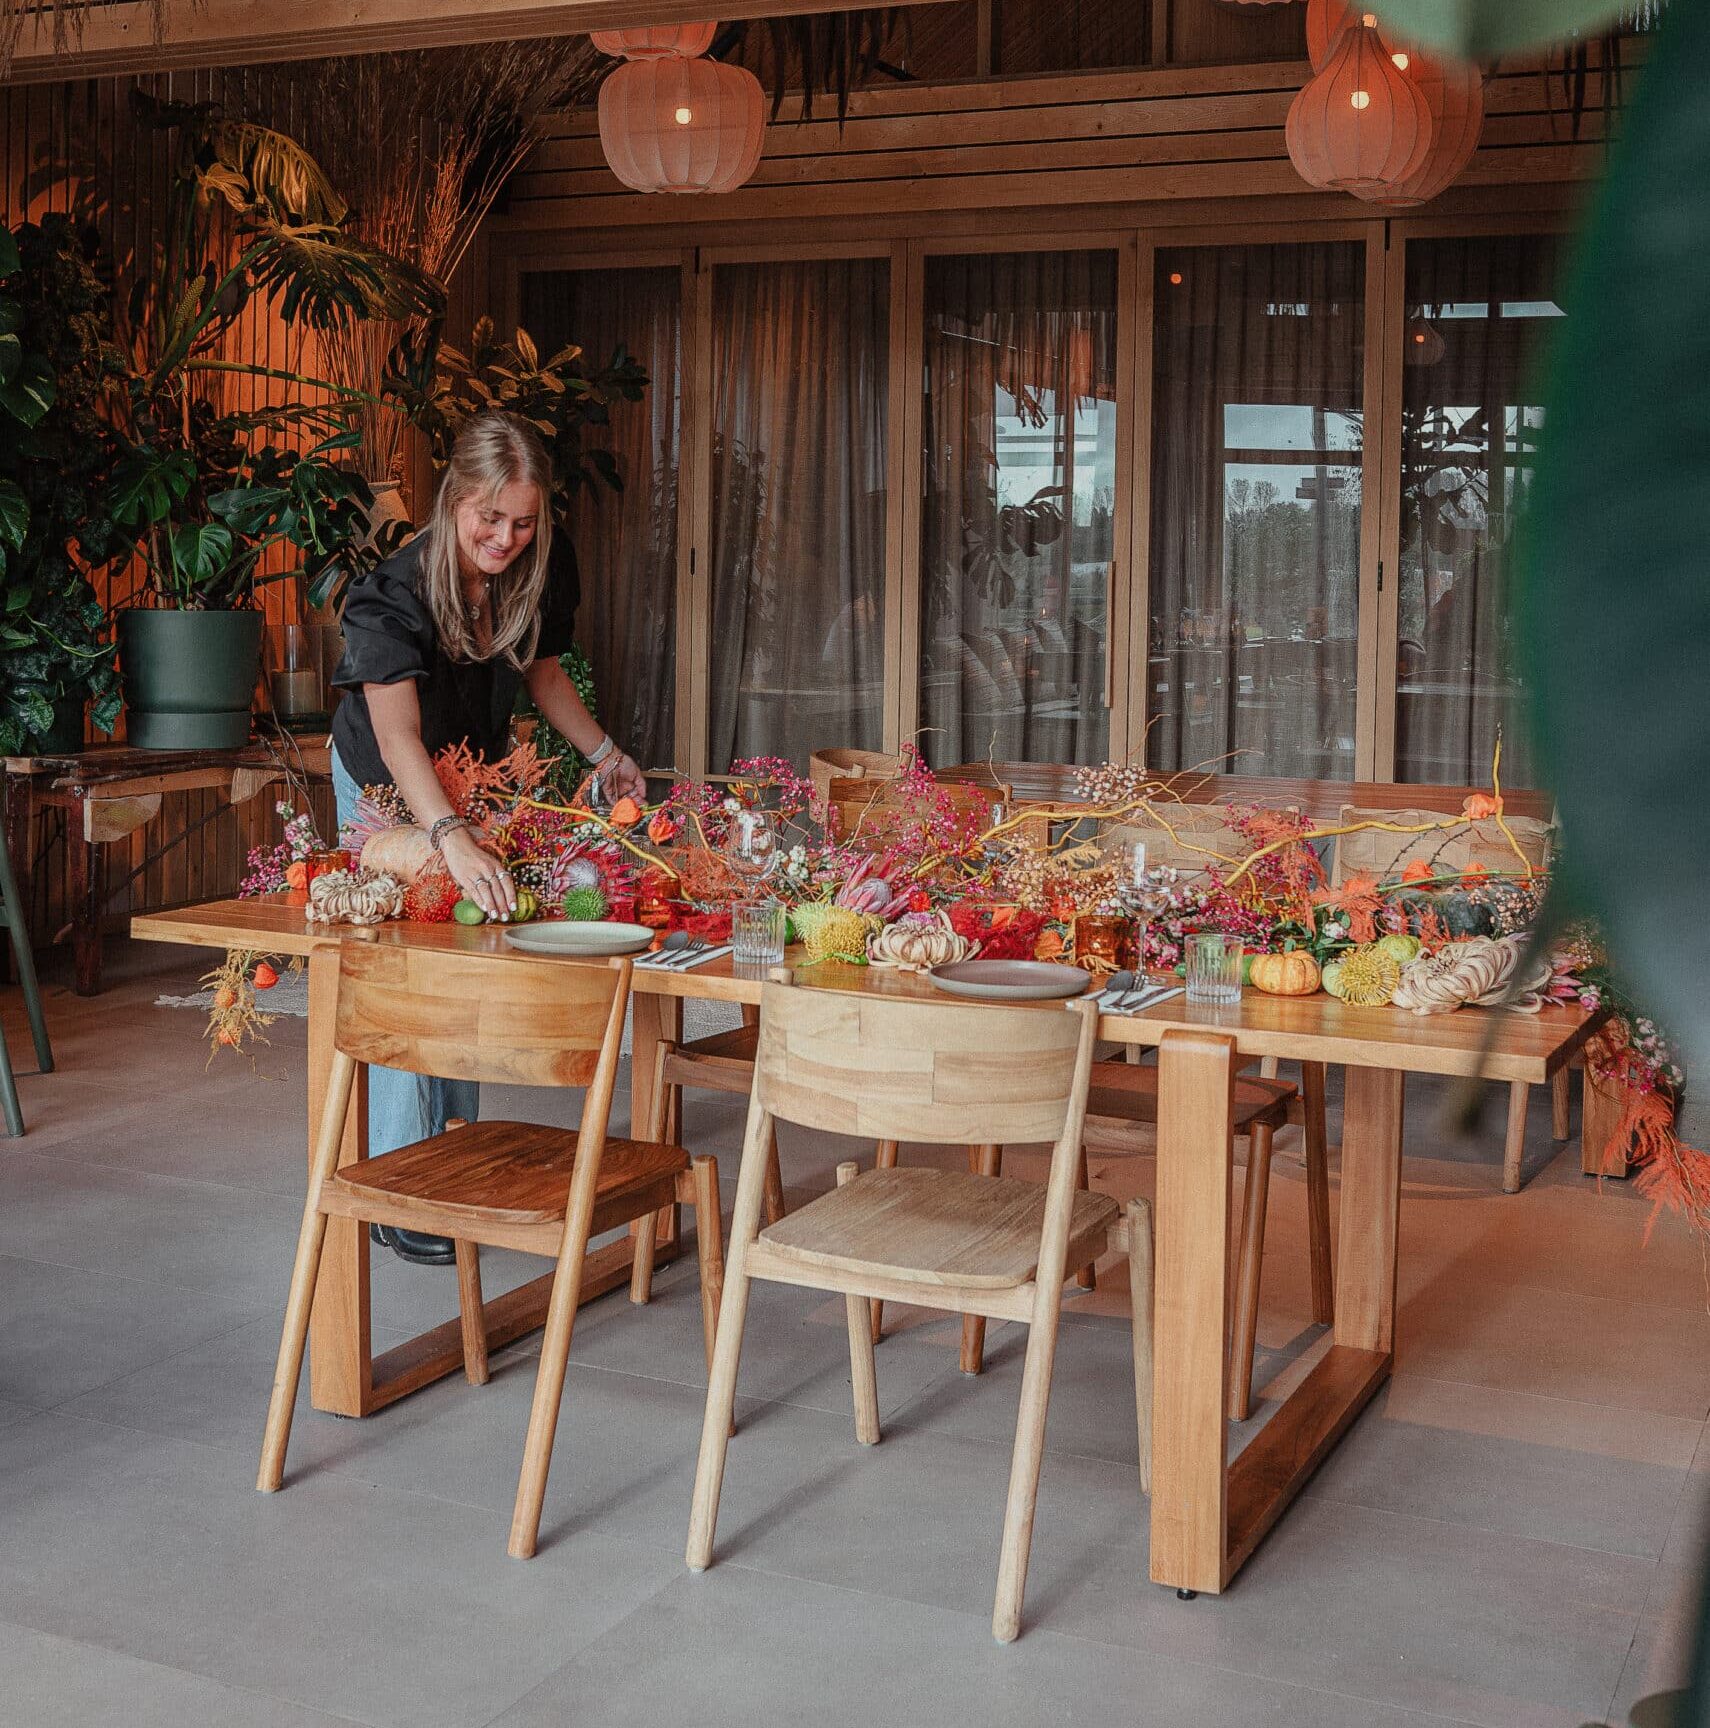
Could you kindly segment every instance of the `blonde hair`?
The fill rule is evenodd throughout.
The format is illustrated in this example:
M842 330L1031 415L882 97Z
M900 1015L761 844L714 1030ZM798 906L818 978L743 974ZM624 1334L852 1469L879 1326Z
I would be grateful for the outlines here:
M489 658L504 657L521 670L532 660L539 632L541 601L548 575L552 536L550 459L536 431L520 418L500 412L485 412L470 419L458 433L449 463L440 480L429 519L421 565L422 597L430 611L441 647L454 662L480 658L480 644L467 615L462 589L456 517L460 507L473 498L492 500L507 484L526 483L536 486L541 508L532 542L491 584Z

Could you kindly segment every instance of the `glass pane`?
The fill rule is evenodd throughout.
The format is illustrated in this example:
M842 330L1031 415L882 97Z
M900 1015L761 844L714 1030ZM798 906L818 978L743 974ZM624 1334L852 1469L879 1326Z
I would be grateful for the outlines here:
M1157 769L1352 780L1354 753L1363 416L1364 258L1354 243L1174 249L1157 253L1152 450L1153 474L1147 689L1148 763Z
M1146 0L1129 0L1114 6L1107 0L1003 0L996 10L996 72L1003 76L1142 65L1150 58L1151 7Z
M1538 351L1564 313L1550 291L1557 275L1557 243L1547 236L1409 242L1406 255L1408 318L1404 341L1403 462L1395 772L1401 782L1488 784L1498 730L1503 737L1503 780L1514 787L1536 783L1515 659L1504 578L1514 527L1528 491L1542 412L1536 387Z
M930 258L925 288L925 493L922 536L921 749L935 766L990 759L1075 763L1104 761L1110 736L1105 684L1116 474L1116 257L1104 251Z
M882 258L722 266L715 272L711 672L709 768L722 772L734 758L778 755L804 769L813 750L840 747L878 749L882 743L889 271Z
M600 483L582 487L574 503L574 535L584 599L576 631L594 667L597 718L643 766L669 768L675 763L674 736L677 492L681 435L680 272L665 268L528 273L521 276L521 320L545 357L571 342L582 347L586 366L603 366L621 345L645 367L652 382L639 403L614 402L608 427L588 426L584 446L611 450L625 485L620 495Z

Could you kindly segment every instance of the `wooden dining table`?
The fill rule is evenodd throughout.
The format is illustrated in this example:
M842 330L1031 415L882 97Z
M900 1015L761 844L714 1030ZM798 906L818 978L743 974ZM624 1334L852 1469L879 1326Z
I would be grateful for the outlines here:
M1431 1016L1347 1005L1325 995L1285 998L1244 991L1238 1005L1202 1008L1178 996L1133 1015L1101 1017L1101 1039L1159 1049L1150 1577L1183 1593L1222 1591L1390 1373L1394 1362L1404 1083L1407 1073L1544 1083L1580 1049L1602 1018L1577 1007L1552 1006L1535 1013L1472 1009ZM1345 1067L1334 1322L1308 1352L1305 1369L1237 1457L1230 1460L1226 1393L1233 1157L1230 1098L1238 1065L1265 1056ZM394 922L359 932L306 926L301 906L267 898L222 901L134 918L131 932L142 940L307 957L309 977L308 1124L318 1122L331 1062L340 941L355 940L511 954L519 965L595 964L525 956L506 946L502 928ZM367 1244L357 1223L330 1220L311 1330L311 1398L317 1409L361 1417L463 1365L455 1320L376 1357L370 1345ZM736 968L727 957L688 971L636 970L632 996L632 1123L650 1120L657 1043L680 1038L684 998L758 1004L765 973ZM797 969L802 984L863 994L939 997L930 982L910 974L829 962ZM495 1349L542 1323L549 1275L487 1302L488 1347ZM589 1255L585 1301L628 1282L631 1243L620 1240ZM359 1089L349 1117L341 1163L365 1156L366 1109Z

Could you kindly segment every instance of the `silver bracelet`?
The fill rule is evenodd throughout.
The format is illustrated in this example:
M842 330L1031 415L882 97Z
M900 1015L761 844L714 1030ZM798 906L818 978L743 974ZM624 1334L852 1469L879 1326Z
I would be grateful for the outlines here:
M431 848L436 854L441 852L445 835L453 828L467 828L469 825L465 819L454 813L438 818L431 826L428 832L428 838Z
M587 755L586 760L590 768L597 767L611 756L617 749L614 740L606 733L600 745L596 746L595 750Z

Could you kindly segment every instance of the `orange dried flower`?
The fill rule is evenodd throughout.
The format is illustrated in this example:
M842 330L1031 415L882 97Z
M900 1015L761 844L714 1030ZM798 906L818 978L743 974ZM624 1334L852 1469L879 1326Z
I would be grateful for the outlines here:
M253 985L258 990L266 990L275 986L279 980L276 970L265 960L257 963L252 976Z

